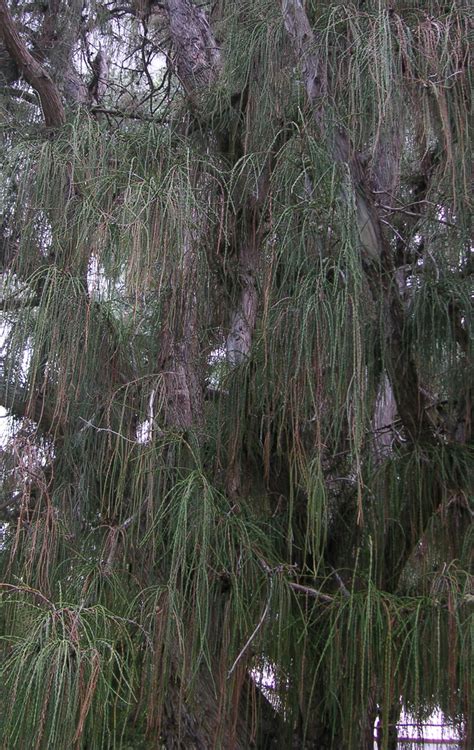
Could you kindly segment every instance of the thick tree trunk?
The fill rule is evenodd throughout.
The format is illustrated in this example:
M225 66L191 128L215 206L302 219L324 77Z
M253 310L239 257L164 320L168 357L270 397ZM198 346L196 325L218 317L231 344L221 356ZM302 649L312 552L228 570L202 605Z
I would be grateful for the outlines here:
M277 750L284 747L281 740L285 735L284 721L258 689L245 668L238 668L233 676L234 682L234 692L226 709L224 702L227 685L219 685L220 671L217 664L213 676L202 670L196 676L191 700L186 698L181 679L177 673L168 675L166 686L166 699L161 712L157 713L154 706L150 706L148 726L152 736L157 736L166 750L247 750L252 747L261 750ZM221 678L228 681L226 675Z

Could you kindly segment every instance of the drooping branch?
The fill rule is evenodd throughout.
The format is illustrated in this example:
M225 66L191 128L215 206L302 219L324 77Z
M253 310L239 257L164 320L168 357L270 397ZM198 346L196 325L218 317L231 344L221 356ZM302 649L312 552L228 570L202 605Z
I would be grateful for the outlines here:
M221 64L221 53L204 11L187 0L169 0L166 4L171 38L176 60L176 71L192 106L197 105L199 97L218 76ZM233 365L237 364L249 354L253 329L255 325L258 300L255 284L256 256L257 248L255 223L256 211L247 206L243 211L246 217L244 221L245 227L244 236L239 236L237 243L239 285L241 289L240 298L230 320L230 330L226 345L229 362Z
M170 316L172 320L165 335L164 357L160 367L164 370L167 396L167 410L166 418L168 425L181 430L189 429L200 423L202 408L202 393L196 368L198 357L196 290L197 254L198 235L202 226L196 233L185 227L181 251L182 261L172 282L174 300L178 306L179 314ZM175 55L175 69L190 101L195 104L198 96L215 78L218 72L220 53L211 31L204 11L187 0L167 0L165 8L168 18L171 41ZM202 218L195 217L201 225Z
M366 261L365 266L369 284L375 299L380 292L380 270L382 278L385 324L390 364L390 374L400 416L410 439L417 440L420 436L431 437L431 426L426 417L427 402L420 385L416 368L404 338L405 321L403 307L393 275L393 264L390 247L384 235L380 216L370 188L370 180L360 156L354 150L345 132L337 127L329 129L327 124L331 119L327 104L327 81L323 61L319 52L316 38L300 0L282 0L282 7L286 30L293 41L296 57L300 60L307 96L313 108L314 117L322 138L326 142L335 162L348 165L351 177L350 193L344 197L355 202L362 257Z
M236 234L236 285L239 290L234 309L230 316L229 331L226 342L227 359L231 366L238 365L250 355L252 338L257 316L258 300L256 281L258 262L260 209L265 200L268 184L265 174L258 197L250 196L243 201L241 209L241 221ZM192 105L196 104L199 96L218 76L222 62L220 49L204 12L187 0L169 0L166 5L170 26L171 38L176 57L176 70Z
M391 245L383 229L381 208L376 204L371 187L371 178L363 161L353 148L346 133L336 126L328 126L332 116L328 103L328 86L321 49L300 0L282 0L282 7L286 29L293 43L296 57L299 61L307 94L320 135L336 163L347 165L351 182L344 187L344 198L355 204L363 266L372 295L381 305L384 324L382 335L388 378L405 435L411 445L422 443L433 448L438 444L438 435L430 414L428 396L422 387L407 332L406 313L398 286ZM403 549L400 549L400 540L390 530L385 536L385 555L384 582L389 590L396 590L402 570L444 496L441 485L418 498L417 513L413 511L412 498L406 498L401 514L404 532ZM385 181L380 186L382 191L392 190L400 156L400 144L392 132L394 151L391 155L390 174L385 175ZM383 160L376 150L375 174L383 167ZM351 518L358 509L351 506L349 512ZM358 525L347 518L350 527Z
M300 0L282 0L282 10L286 30L293 43L296 57L300 62L302 74L308 100L313 108L313 116L322 137L326 142L336 162L348 165L350 169L362 254L370 262L378 264L383 248L382 234L378 222L368 186L368 181L360 157L353 150L346 134L339 127L328 127L331 120L326 98L328 88L327 77L324 61L318 51L316 38Z
M9 53L28 83L36 90L40 99L46 126L51 127L60 127L65 121L64 108L56 85L43 67L33 57L18 33L16 26L5 0L0 0L0 34Z

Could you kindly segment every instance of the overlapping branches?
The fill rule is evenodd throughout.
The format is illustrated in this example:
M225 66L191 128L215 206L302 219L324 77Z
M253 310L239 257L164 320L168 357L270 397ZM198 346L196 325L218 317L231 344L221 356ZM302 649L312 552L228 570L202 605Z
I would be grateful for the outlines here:
M8 274L2 291L7 332L0 394L10 414L32 420L22 444L47 478L35 485L17 454L5 486L9 515L0 552L6 582L7 651L14 687L13 714L30 698L35 709L27 720L6 723L10 745L32 735L97 746L135 721L134 738L200 747L248 747L258 737L249 706L272 718L258 726L284 746L361 747L361 729L352 716L370 725L370 705L383 705L386 724L393 695L421 712L437 705L453 717L469 716L468 693L471 515L467 501L472 464L472 348L465 155L468 144L469 73L462 4L428 18L420 3L401 13L374 2L358 5L245 0L205 7L185 0L168 1L161 6L159 40L167 56L165 118L111 122L101 111L68 113L69 123L46 140L42 133L14 134L4 162L6 207L2 228ZM109 7L125 25L130 17L150 20L148 3ZM271 669L277 714L252 682ZM103 111L120 112L122 91L112 72ZM61 686L58 692L30 693L38 681ZM60 726L63 701L77 709ZM141 38L130 48L141 54Z

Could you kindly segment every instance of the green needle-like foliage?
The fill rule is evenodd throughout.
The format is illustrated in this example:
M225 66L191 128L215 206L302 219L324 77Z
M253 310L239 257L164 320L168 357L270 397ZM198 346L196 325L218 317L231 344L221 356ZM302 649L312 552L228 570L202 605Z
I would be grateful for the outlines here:
M88 18L57 12L75 39L67 62L70 80L81 53L90 61L91 43L111 57L104 100L73 101L49 46L36 56L65 101L65 122L45 130L32 91L43 92L32 76L9 82L0 45L0 125L4 146L0 170L1 342L0 396L10 423L3 439L0 508L0 747L100 750L107 748L373 748L373 722L380 717L383 747L392 750L388 728L403 706L421 721L438 709L472 741L472 536L473 418L471 177L472 109L471 11L465 2L316 2L244 0L203 3L175 0L162 3L86 3ZM41 48L53 19L35 3L8 3L18 28ZM125 103L134 91L141 103ZM165 51L168 68L157 65Z

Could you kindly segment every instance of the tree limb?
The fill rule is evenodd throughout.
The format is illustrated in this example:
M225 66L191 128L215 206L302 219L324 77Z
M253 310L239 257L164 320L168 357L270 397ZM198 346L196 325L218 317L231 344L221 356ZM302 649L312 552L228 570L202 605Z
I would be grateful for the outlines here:
M166 0L165 6L168 16L171 36L176 55L176 67L178 75L190 97L196 92L208 86L215 79L220 67L220 51L203 10L197 7L189 0Z
M0 0L0 34L8 51L27 81L37 92L40 99L46 126L51 127L58 127L65 123L65 115L63 105L56 85L46 71L32 56L19 34L5 0Z
M0 94L4 94L36 106L38 106L40 102L36 96L28 92L13 86L4 86L0 88Z

